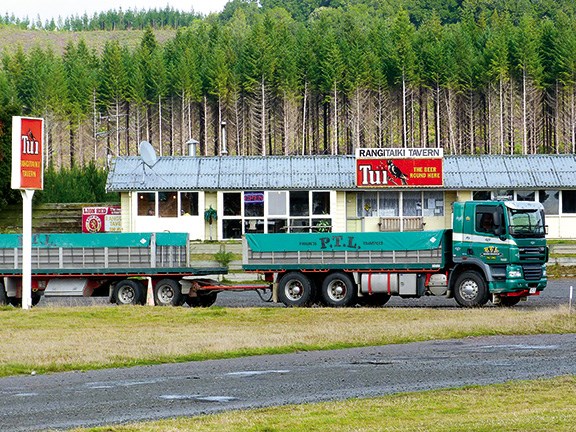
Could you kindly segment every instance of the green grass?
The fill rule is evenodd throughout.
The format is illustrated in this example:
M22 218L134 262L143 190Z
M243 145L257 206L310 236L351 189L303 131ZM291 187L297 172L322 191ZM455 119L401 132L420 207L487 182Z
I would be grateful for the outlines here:
M6 307L0 309L3 336L0 340L0 376L19 374L41 373L203 360L278 353L369 346L474 336L555 333L576 333L576 314L569 312L566 307L547 309L521 309L491 308L469 309L353 308L340 309L322 308L237 308L230 309L215 307L204 309L146 307L50 307L25 310ZM370 331L366 331L366 323L370 323Z
M367 431L398 432L402 431L441 432L453 432L472 431L478 432L511 431L567 432L576 430L576 377L570 376L546 380L512 382L488 386L474 386L450 390L441 390L413 393L406 393L383 397L314 404L295 405L253 410L228 412L223 414L140 423L118 426L87 429L75 429L76 432L88 430L94 432L160 432L199 431L214 432L227 431L250 432L299 432L327 431L334 432Z

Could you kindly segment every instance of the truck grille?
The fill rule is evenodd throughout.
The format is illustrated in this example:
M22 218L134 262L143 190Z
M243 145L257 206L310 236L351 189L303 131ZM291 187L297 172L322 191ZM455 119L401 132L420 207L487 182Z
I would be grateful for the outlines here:
M520 261L537 261L544 262L546 253L545 247L541 246L537 246L533 247L520 247L519 249Z
M542 266L540 265L525 265L521 267L523 267L523 271L525 280L540 280L542 277Z

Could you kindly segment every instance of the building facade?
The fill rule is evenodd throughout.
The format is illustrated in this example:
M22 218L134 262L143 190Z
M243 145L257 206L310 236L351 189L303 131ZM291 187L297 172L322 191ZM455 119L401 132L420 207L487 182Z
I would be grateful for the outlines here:
M146 166L139 157L119 157L113 161L107 183L107 190L121 194L122 230L128 232L165 231L190 233L191 239L204 240L239 240L245 233L374 231L415 230L447 228L451 227L451 204L456 201L492 199L514 199L522 201L540 201L545 207L549 239L576 238L576 159L574 155L484 156L446 156L428 149L410 149L410 153L402 153L402 149L358 149L370 151L352 156L184 157L160 157L152 167Z

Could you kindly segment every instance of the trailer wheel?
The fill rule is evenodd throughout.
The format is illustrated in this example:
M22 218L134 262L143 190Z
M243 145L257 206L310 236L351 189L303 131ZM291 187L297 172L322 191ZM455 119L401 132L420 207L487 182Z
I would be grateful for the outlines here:
M164 306L180 306L183 301L180 285L178 282L172 279L162 279L155 284L154 291L154 299L155 305Z
M379 293L373 294L366 294L363 296L358 298L358 305L365 307L378 307L383 306L390 300L391 296L387 294Z
M144 291L142 285L138 281L132 280L126 279L128 280L123 280L117 283L115 286L113 294L114 302L119 305L136 305L143 304L144 295Z
M21 307L22 305L22 300L21 298L10 296L12 297L7 297L8 301L8 303L14 307Z
M344 273L337 272L329 275L325 278L322 284L321 295L323 303L332 307L344 307L353 303L355 299L356 295L353 282L348 275Z
M475 271L466 271L459 275L455 283L454 297L458 304L464 307L479 307L485 305L489 299L489 294L486 283L481 275Z
M5 306L9 304L9 303L6 291L3 283L1 281L0 283L0 306Z
M214 291L203 294L199 294L197 297L193 297L187 296L184 301L191 307L210 307L216 302L217 298L217 292Z
M309 278L301 273L297 272L291 272L286 274L280 279L278 287L278 297L280 301L288 307L301 307L310 305L314 299L313 286Z
M33 292L31 296L31 304L32 306L36 306L40 301L42 296L38 293Z

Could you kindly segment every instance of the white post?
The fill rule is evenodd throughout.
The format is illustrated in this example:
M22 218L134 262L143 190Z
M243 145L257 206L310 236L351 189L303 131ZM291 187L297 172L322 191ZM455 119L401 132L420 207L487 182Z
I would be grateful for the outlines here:
M573 292L573 286L570 286L569 303L569 313L571 313L572 306Z
M34 194L34 190L24 189L21 192L23 203L23 225L22 248L23 252L22 273L22 309L30 309L32 305L32 301L31 297L32 293L31 280L32 258L32 198Z

